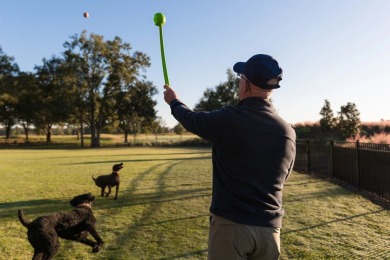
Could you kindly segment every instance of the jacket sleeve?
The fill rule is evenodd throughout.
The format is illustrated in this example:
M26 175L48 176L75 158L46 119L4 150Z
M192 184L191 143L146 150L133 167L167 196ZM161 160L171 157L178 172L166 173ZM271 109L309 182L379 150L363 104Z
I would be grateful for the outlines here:
M186 130L195 134L213 143L216 141L218 130L220 131L221 116L222 114L220 110L209 112L195 112L190 109L183 103L177 99L170 103L171 112L177 121L179 121Z

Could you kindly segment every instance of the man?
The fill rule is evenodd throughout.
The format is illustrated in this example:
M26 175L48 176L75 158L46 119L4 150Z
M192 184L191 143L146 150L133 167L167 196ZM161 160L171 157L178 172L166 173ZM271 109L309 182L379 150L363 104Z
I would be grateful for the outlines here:
M295 157L295 132L290 125L277 115L269 100L273 90L280 87L279 82L282 78L282 70L275 59L268 55L259 54L252 57L246 62L239 62L234 65L233 69L240 77L238 94L240 101L236 107L227 107L211 112L194 112L181 102L173 89L166 85L164 93L164 100L170 105L173 116L189 131L211 142L213 146L212 151L213 180L208 255L208 259L278 259L280 252L280 231L283 213L282 204L282 192L283 186L292 170Z

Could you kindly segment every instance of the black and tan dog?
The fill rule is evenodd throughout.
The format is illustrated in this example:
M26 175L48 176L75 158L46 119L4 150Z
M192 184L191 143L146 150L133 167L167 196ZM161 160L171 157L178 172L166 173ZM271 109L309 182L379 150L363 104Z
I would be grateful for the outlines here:
M95 224L96 220L92 212L91 207L95 197L91 195L91 192L74 197L69 203L76 208L69 212L55 213L39 217L32 221L29 221L24 215L23 210L19 209L18 212L18 217L21 223L28 229L27 233L29 242L34 247L34 254L33 259L52 259L57 252L60 246L59 237L64 239L77 241L92 247L92 253L100 252L99 251L103 245L103 241L95 229ZM87 238L88 232L95 238L96 242L93 241Z
M112 173L108 175L103 175L96 177L95 179L93 175L92 178L97 186L101 188L101 195L103 198L105 191L106 186L108 188L108 192L106 193L106 197L110 196L111 191L111 187L116 187L115 200L117 200L120 183L120 177L119 172L123 167L123 163L119 163L121 164L115 164L112 169Z

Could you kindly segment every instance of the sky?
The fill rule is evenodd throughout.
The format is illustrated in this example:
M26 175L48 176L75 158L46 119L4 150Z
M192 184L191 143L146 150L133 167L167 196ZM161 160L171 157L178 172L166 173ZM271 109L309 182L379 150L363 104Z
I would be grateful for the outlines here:
M327 99L335 115L348 101L356 104L362 122L376 122L390 118L390 0L326 0L322 1L304 0L244 0L240 1L226 0L112 0L0 0L0 45L6 55L14 57L21 70L33 72L35 65L42 65L42 59L60 55L65 49L62 45L76 34L80 35L82 31L102 35L106 41L118 36L132 47L132 51L139 51L149 55L152 64L144 73L148 81L152 81L160 93L153 98L157 101L156 109L166 126L172 127L177 123L163 99L164 78L162 69L158 28L153 21L154 13L162 12L167 18L163 31L166 61L170 84L188 107L192 108L200 101L206 88L212 88L227 80L227 72L237 61L245 61L255 54L268 54L276 59L284 71L280 89L274 90L272 101L279 115L292 124L318 121L321 117L319 113ZM84 11L91 16L87 19L83 17Z

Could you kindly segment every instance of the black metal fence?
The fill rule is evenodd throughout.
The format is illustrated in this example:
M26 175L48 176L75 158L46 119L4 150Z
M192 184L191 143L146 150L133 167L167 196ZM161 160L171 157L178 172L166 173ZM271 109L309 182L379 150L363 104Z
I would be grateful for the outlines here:
M390 202L390 144L383 144L361 143L359 141L353 142L325 141L311 140L297 140L297 149L296 160L294 168L299 171L314 172L321 173L326 175L346 182L362 190L369 192Z

